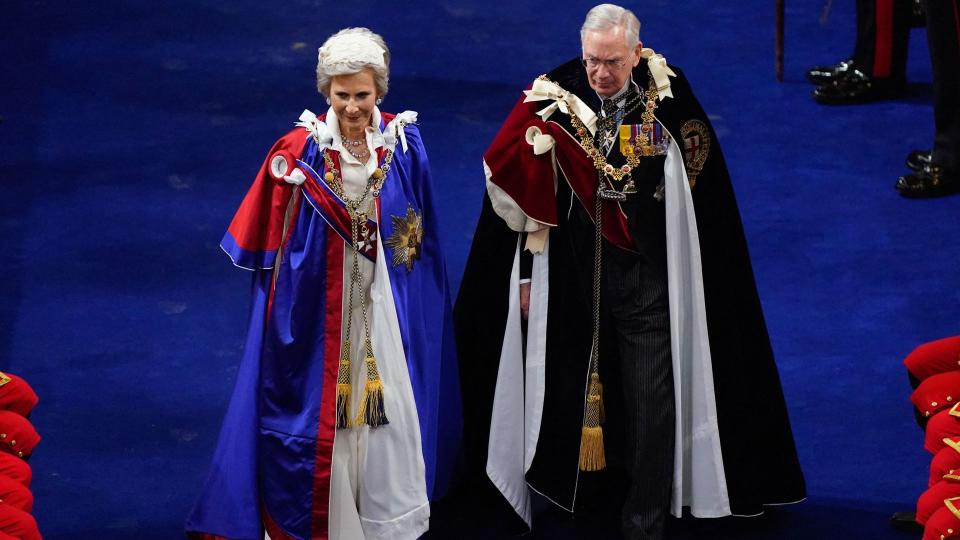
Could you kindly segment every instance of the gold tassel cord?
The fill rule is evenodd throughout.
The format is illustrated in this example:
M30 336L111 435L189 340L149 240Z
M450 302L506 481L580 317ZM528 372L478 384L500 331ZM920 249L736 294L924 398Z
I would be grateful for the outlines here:
M366 357L367 371L367 381L364 388L364 394L361 401L356 422L357 425L367 425L374 427L385 425L389 423L385 413L384 394L384 387L378 371L375 357L371 356Z
M367 379L357 416L354 425L376 427L388 424L384 401L384 384L380 377L372 347L365 292L358 259L361 241L366 244L370 241L370 235L366 225L367 214L358 210L369 193L378 198L380 188L390 168L393 152L389 151L385 153L383 165L375 170L368 180L364 193L355 199L348 198L341 185L337 181L340 177L328 152L324 150L324 158L329 176L325 175L325 179L332 189L345 201L351 224L352 269L351 267L345 330L345 338L341 346L341 355L338 369L336 411L338 429L352 427L349 412L352 392L351 373L351 343L350 338L352 327L354 288L358 290L363 322L366 375Z
M593 295L593 332L590 359L590 376L584 410L579 460L579 469L586 472L602 470L606 467L602 423L605 412L602 396L602 386L599 375L599 350L600 288L602 264L602 231L601 226L602 194L604 190L603 178L599 177L598 189L596 194L595 213L595 247Z
M597 393L599 404L599 423L604 424L606 420L606 415L603 391L603 385L599 379L599 374L591 374L591 380L596 382L597 389Z
M337 429L349 428L351 425L349 412L351 392L350 369L350 342L348 338L343 344L338 372L336 408L337 422Z
M359 281L359 270L357 264L355 250L354 257L354 264L357 269L358 283L365 336L365 349L366 353L365 362L367 381L364 387L364 394L361 401L356 420L356 425L367 425L373 428L388 424L389 422L386 416L384 398L384 386L379 373L376 358L373 352L366 302L366 294Z

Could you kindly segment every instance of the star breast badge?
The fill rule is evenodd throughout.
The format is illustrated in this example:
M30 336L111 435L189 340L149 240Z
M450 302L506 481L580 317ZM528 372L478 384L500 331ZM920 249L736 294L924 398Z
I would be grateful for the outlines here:
M422 218L409 205L405 216L391 216L394 232L385 240L385 244L393 249L393 255L392 260L395 267L404 265L408 272L412 270L414 261L421 258L420 249L423 235Z

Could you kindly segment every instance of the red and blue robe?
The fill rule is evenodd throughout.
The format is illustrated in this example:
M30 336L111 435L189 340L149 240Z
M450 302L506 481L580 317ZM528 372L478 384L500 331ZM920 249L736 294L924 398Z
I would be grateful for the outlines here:
M204 488L185 525L190 537L207 539L262 540L265 528L272 539L327 539L335 423L337 371L340 354L344 257L350 257L350 222L343 202L325 182L323 153L306 128L297 127L274 144L220 245L237 266L253 271L253 303L247 336L235 386ZM389 497L392 490L423 490L431 502L447 489L459 443L462 420L448 286L439 238L429 164L417 127L405 126L405 150L398 145L377 202L377 250L364 254L377 262L376 273L388 277L393 328L381 329L399 337L406 366L402 387L384 379L389 424L371 431L385 436L370 439L371 446L383 441L377 452L390 461L390 442L398 437L419 440L420 447L413 458L424 475L418 486L377 485L381 497ZM393 216L406 216L409 207L422 217L420 255L411 268L392 264L392 248L384 240L395 234ZM276 160L286 164L286 173L297 167L307 178L298 189L276 173ZM410 423L391 417L391 402L405 405L415 419ZM382 371L389 371L388 360L375 350ZM428 507L418 509L419 517L430 516ZM394 115L383 114L380 130ZM330 151L335 165L340 161L336 152ZM414 429L416 433L396 433L401 429ZM378 470L393 464L378 463Z

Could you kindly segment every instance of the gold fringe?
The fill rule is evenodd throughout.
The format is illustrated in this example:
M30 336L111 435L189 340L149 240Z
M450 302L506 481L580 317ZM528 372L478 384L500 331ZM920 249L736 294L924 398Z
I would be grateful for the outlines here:
M337 384L336 414L337 416L337 429L340 429L352 427L348 411L351 393L351 384L347 383L348 384Z
M389 423L385 413L384 394L384 386L376 366L376 359L372 356L367 356L366 360L367 368L367 381L364 388L364 395L361 402L356 421L356 425L368 425L371 427L378 427Z
M603 414L602 389L598 374L595 370L591 375L586 402L584 421L582 429L579 462L580 470L590 472L606 468L602 426L600 428L601 418Z
M598 426L594 427L588 427L584 426L582 429L579 463L580 470L588 472L603 470L606 466L602 427Z
M383 392L384 388L381 380L366 381L363 398L360 405L356 422L357 425L368 425L372 427L377 427L389 423L385 415L383 399Z
M349 414L351 391L350 370L350 343L347 339L341 348L341 357L339 362L337 380L336 417L336 429L352 428Z

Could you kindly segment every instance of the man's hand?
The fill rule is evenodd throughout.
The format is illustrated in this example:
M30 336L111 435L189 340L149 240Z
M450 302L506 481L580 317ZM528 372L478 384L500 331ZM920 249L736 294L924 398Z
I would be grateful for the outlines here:
M519 284L520 308L522 317L525 321L527 319L529 314L530 294L530 289L531 287L529 282Z

